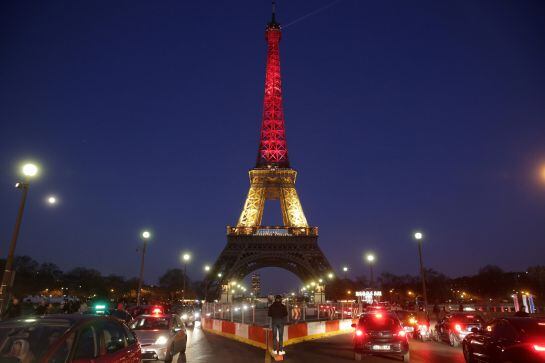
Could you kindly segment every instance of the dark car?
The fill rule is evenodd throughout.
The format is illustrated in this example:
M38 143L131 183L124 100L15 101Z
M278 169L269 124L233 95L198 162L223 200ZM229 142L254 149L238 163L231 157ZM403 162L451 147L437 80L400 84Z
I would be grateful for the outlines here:
M372 355L372 354L401 356L403 361L409 361L409 345L406 333L402 326L400 321L395 314L387 312L377 312L375 313L365 313L359 320L357 324L351 324L355 329L353 340L355 360L361 360L366 355Z
M123 322L111 317L74 314L58 314L8 320L0 323L0 356L3 362L22 362L61 363L68 362L87 363L91 362L100 363L118 362L139 363L141 358L141 349L135 336Z
M494 319L490 322L481 330L474 329L474 333L468 335L463 342L463 351L466 362L497 362L530 363L545 362L545 319L541 318L516 317Z
M484 320L480 315L473 313L458 312L448 314L436 324L434 334L434 339L439 342L445 341L454 347L458 347L466 336L472 332L472 329L481 329L484 325Z

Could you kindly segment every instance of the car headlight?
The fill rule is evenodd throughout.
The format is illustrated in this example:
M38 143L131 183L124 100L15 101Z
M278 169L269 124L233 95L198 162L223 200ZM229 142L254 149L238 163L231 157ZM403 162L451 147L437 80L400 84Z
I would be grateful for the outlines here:
M185 312L184 314L181 315L181 317L183 320L187 320L188 316Z
M155 342L156 345L164 345L168 342L168 338L164 336L159 336Z
M196 317L197 319L200 315L200 313L196 312L194 314L195 319Z

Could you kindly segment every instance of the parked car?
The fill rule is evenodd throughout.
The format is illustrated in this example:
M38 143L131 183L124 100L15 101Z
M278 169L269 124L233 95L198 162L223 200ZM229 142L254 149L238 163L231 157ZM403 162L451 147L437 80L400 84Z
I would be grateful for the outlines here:
M458 347L466 336L472 332L472 329L481 329L484 325L484 320L480 315L473 313L458 312L448 314L436 324L434 334L434 339L439 342L445 341L454 347Z
M463 341L463 349L465 361L469 363L478 362L517 362L530 363L545 362L545 319L541 318L520 317L497 318L485 325L483 329L479 329L475 328L472 334L467 335Z
M5 362L12 358L14 363L18 362L61 363L69 362L82 363L108 363L113 362L140 363L141 357L141 349L136 337L123 322L111 317L90 315L72 314L57 314L53 315L37 316L7 320L0 323L0 355Z

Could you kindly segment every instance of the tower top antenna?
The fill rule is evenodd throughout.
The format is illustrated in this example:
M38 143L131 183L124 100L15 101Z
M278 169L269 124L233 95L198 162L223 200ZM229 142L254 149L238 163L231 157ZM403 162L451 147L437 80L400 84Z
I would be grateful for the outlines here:
M268 25L269 28L280 28L280 24L276 22L276 4L275 0L272 0L272 16L271 21Z

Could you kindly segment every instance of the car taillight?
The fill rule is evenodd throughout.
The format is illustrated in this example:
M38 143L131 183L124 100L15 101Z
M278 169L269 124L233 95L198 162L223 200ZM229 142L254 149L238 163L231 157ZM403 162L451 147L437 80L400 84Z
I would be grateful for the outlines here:
M545 352L545 345L540 345L534 344L533 347L535 351L540 352Z
M456 331L461 332L462 330L462 328L460 324L455 324L455 327L454 327Z
M356 336L360 336L359 337L363 336L363 331L361 329L357 329L355 332Z
M375 318L380 319L383 317L382 313L376 313L375 316Z

